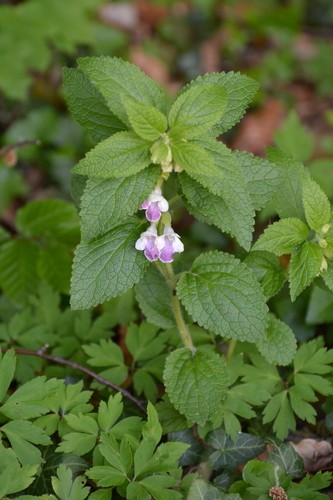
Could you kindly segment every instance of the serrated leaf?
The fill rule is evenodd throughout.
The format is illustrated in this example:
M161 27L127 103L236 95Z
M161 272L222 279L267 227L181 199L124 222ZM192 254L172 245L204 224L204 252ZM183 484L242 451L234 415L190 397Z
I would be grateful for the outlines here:
M238 151L233 152L233 154L237 159L238 163L243 167L242 173L247 184L252 201L256 210L263 209L266 205L275 195L282 182L281 173L274 164L265 159L257 157L249 153Z
M16 458L15 454L11 448L6 448L0 443L0 497L4 499L7 495L19 492L26 489L34 480L34 477L38 469L38 465L25 465L21 466Z
M303 182L303 202L306 218L309 225L313 230L317 230L327 223L331 222L331 209L329 201L326 195L316 182L309 176L305 176Z
M81 200L81 232L83 241L89 241L97 236L102 235L117 225L123 222L138 210L141 204L152 192L156 184L160 171L159 167L149 167L142 172L126 177L106 179L100 179L92 178L88 180Z
M38 259L39 250L35 242L19 239L13 239L1 246L0 251L0 285L5 293L15 302L22 303L26 303L29 295L35 293L39 280L37 274L36 263Z
M268 423L274 421L273 429L279 439L283 440L287 437L289 430L293 431L296 427L296 422L289 400L288 396L288 392L289 391L285 390L273 396L265 408L263 413L264 417L263 419L263 423Z
M73 174L87 175L91 177L106 179L115 177L120 178L130 176L135 174L147 167L150 163L150 155L149 151L150 143L141 138L133 132L119 132L101 142L90 151L86 155L72 170Z
M331 368L329 365L333 363L333 350L322 346L321 339L314 339L300 346L296 354L294 361L294 373L304 372L318 374L325 374L331 372Z
M129 325L125 341L127 347L135 362L146 361L153 358L156 359L156 357L162 353L165 348L165 338L158 334L158 328L145 322L143 322L138 326L134 324Z
M145 105L127 96L123 96L122 100L131 126L137 135L149 141L155 141L167 130L167 120L164 114L155 107Z
M76 244L79 239L79 219L75 208L73 204L60 199L44 199L30 202L17 212L16 223L18 230L28 237L38 237L42 236L70 244Z
M286 279L286 272L281 266L278 257L266 251L251 251L247 256L244 261L248 267L252 269L263 289L264 295L269 298L277 294L281 289Z
M97 420L99 426L101 430L108 433L110 429L119 418L121 416L123 409L122 397L121 393L118 393L114 396L110 396L107 402L101 401L99 406Z
M288 325L275 317L274 315L270 314L269 317L269 321L265 339L260 340L257 345L259 351L269 363L282 366L288 366L292 361L296 353L296 347L297 347L295 335Z
M189 313L199 325L222 336L252 342L256 342L264 337L264 333L267 323L267 308L262 291L251 270L237 259L228 254L220 252L211 252L200 255L194 262L190 272L182 275L177 286L177 293L181 301Z
M172 153L174 162L184 170L191 177L192 177L214 194L219 194L221 191L221 182L223 179L223 175L221 171L215 163L213 159L207 152L205 149L193 141L187 142L177 142L171 144Z
M151 266L147 270L135 288L136 298L143 313L149 322L160 327L165 329L175 327L175 322L172 310L172 294L170 289L167 284L165 279L159 271L155 267Z
M308 236L309 230L308 226L298 218L287 218L286 219L282 219L268 226L253 247L253 251L261 251L265 250L273 253L278 256L293 252L301 243L305 242Z
M99 344L92 344L83 346L83 350L89 356L88 364L92 366L106 367L107 369L101 372L101 375L117 384L121 384L126 380L128 373L128 369L124 362L123 354L119 346L113 342L102 339Z
M186 348L182 348L174 351L169 355L166 361L164 373L164 379L166 390L171 401L177 410L184 414L190 421L198 423L202 425L213 417L217 410L220 403L226 395L228 382L228 377L227 370L222 358L213 352L199 347L195 354Z
M82 475L73 480L72 475L72 471L62 464L57 470L57 477L53 476L52 479L52 485L53 489L57 496L63 500L73 500L75 497L75 500L84 500L88 495L90 491L90 487L85 487L86 480Z
M220 470L221 468L228 467L234 469L240 465L245 463L251 459L254 458L264 451L266 445L260 437L245 433L239 433L235 442L221 429L211 432L207 441L210 446L212 446L215 451L210 455L210 462L214 470Z
M0 349L0 402L2 401L6 394L11 382L15 372L16 364L16 358L15 351L12 349L3 354Z
M276 144L281 150L290 155L297 160L303 163L310 159L312 154L314 145L312 136L302 124L294 111L291 111L284 122L282 127L276 132L275 137Z
M73 273L71 285L71 304L74 309L83 309L95 306L123 293L140 280L148 264L143 254L135 249L135 243L139 236L141 228L137 228L137 224L132 222L114 228L105 235L89 243L82 243L77 248L73 265Z
M183 92L172 105L168 118L171 129L170 136L182 137L188 139L202 136L206 132L212 128L216 123L220 121L225 109L227 97L225 90L217 84L209 83L198 86L193 86Z
M289 276L291 300L294 301L297 297L306 287L310 285L314 278L319 274L323 258L322 250L317 243L311 242L306 242L299 248L293 252L289 267Z
M302 477L303 473L304 464L301 458L290 443L283 443L269 453L267 460L268 461L278 466L287 474L293 477L297 478Z
M258 83L245 75L231 72L226 73L222 72L220 73L210 73L199 77L186 86L181 91L181 93L186 92L188 88L192 88L196 86L203 85L209 83L220 85L227 93L227 102L225 112L219 123L214 127L212 132L215 137L223 133L232 127L241 119L244 114L246 109L256 93L259 87Z
M102 56L100 57L94 57L80 58L78 62L80 68L88 77L101 93L104 97L110 110L124 123L129 126L130 125L122 98L126 96L132 97L144 105L153 106L163 111L164 110L165 96L160 86L137 67L118 58Z
M72 68L63 68L63 83L64 91L68 107L70 112L76 121L86 129L96 143L126 128L122 122L113 114L107 106L104 97L90 81L86 75L79 70Z
M17 457L22 465L37 464L41 464L42 460L41 451L32 444L49 445L53 443L43 430L34 425L30 421L20 420L13 420L1 427L1 431L6 435Z
M267 159L274 164L279 171L282 180L277 193L273 201L276 211L281 218L296 217L304 221L305 219L302 197L304 170L303 165L286 154L278 150L268 148L267 153Z

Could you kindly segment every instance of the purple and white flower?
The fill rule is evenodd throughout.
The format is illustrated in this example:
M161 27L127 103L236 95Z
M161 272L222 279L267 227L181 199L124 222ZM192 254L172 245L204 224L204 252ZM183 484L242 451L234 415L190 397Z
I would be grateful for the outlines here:
M157 230L155 226L151 225L145 232L141 233L140 238L136 241L135 248L144 252L145 257L150 261L156 261L159 257L159 250L157 247Z
M169 208L168 201L162 196L160 187L156 187L152 193L148 198L148 199L143 202L140 208L146 210L146 217L148 221L153 222L158 222L161 216L161 212L167 212Z
M172 262L174 257L174 253L179 253L184 251L184 246L180 239L180 236L176 233L174 231L170 225L166 225L164 229L163 235L157 237L157 241L156 243L159 250L159 258L163 263L167 263Z

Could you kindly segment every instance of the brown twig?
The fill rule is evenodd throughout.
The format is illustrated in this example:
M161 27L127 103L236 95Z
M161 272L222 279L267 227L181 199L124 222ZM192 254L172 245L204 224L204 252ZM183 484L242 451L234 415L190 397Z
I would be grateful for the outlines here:
M24 349L14 349L15 353L21 355L27 355L39 357L46 360L62 365L68 366L74 369L82 372L104 385L109 387L123 394L123 396L131 401L144 413L146 413L146 409L144 403L136 398L128 391L99 375L85 367L77 363L60 357L47 354L45 352L49 345L43 345L40 349L36 351ZM5 352L11 348L1 348L2 351Z
M7 145L1 148L0 151L0 157L5 156L9 151L13 150L30 145L37 145L37 146L41 145L41 141L39 140L23 140L16 143Z

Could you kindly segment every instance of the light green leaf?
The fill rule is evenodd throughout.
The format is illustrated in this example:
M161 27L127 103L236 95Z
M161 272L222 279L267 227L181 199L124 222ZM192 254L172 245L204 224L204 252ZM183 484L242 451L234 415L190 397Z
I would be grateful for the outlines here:
M269 313L269 322L265 339L260 340L257 345L259 351L269 363L276 365L285 366L291 363L296 353L296 347L297 347L295 335L288 325L278 319L273 315Z
M291 111L288 115L282 127L275 133L275 140L278 147L283 151L291 155L295 159L303 163L310 159L313 151L314 143L312 136L303 125L295 112Z
M233 155L242 167L242 173L247 183L251 198L255 208L257 210L264 208L267 204L275 195L282 182L281 173L279 169L272 163L265 159L257 157L249 153L238 151L234 151Z
M68 432L63 436L62 441L59 445L56 450L58 452L73 453L79 456L84 455L89 452L94 448L96 444L97 436L81 432Z
M265 303L265 299L259 284L251 270L237 259L228 254L220 252L211 252L200 255L195 261L190 272L182 275L177 285L177 294L187 310L198 324L203 327L225 337L230 337L245 341L256 342L263 338L267 323L267 307Z
M216 84L222 87L227 93L227 102L225 112L219 123L215 125L212 132L215 137L223 133L235 125L241 119L244 114L246 109L256 93L259 86L257 82L243 74L230 72L226 73L222 72L220 73L210 73L199 77L186 86L181 91L181 93L186 92L190 88L203 85L210 83Z
M326 323L333 323L333 296L331 291L328 291L318 287L314 286L311 292L310 299L305 319L308 324L312 325Z
M288 396L288 392L289 391L285 390L273 396L269 402L264 410L263 415L264 415L263 422L265 424L274 421L273 429L279 439L284 440L287 436L289 431L295 430L296 426L296 422L289 400Z
M138 136L149 141L155 141L167 130L167 120L164 114L155 107L145 105L127 96L123 96L122 100L131 126Z
M44 199L30 202L17 212L16 223L18 230L28 237L46 237L70 244L76 244L79 239L79 220L76 209L73 204L60 199Z
M305 176L303 182L303 202L306 218L309 225L313 230L317 230L327 223L331 222L331 209L329 201L326 195L316 182L309 176Z
M107 466L96 466L91 468L86 471L86 475L94 481L98 485L96 486L104 487L121 485L125 482L126 478L124 475L124 473L113 467ZM107 498L110 499L109 495Z
M135 362L146 361L150 359L154 359L162 353L165 348L166 339L160 334L158 334L158 328L146 322L142 322L139 326L135 324L130 324L128 328L125 342L127 347Z
M18 461L14 452L11 448L5 448L0 442L0 498L5 498L7 495L19 492L26 489L34 480L38 469L38 464L32 465L25 465L21 466Z
M251 268L262 287L266 298L270 298L278 293L281 289L286 279L286 272L281 266L278 257L266 251L251 251L244 260L246 265Z
M272 148L268 148L267 153L267 159L274 164L279 171L282 180L276 195L273 201L275 210L281 218L296 217L304 221L305 219L302 197L304 170L303 165L286 154L278 150Z
M165 329L175 327L175 322L172 310L172 296L171 291L167 284L165 279L156 267L150 266L135 288L136 298L143 313L149 322L160 327Z
M177 165L184 169L187 174L192 177L214 194L221 194L221 182L223 179L223 174L212 158L205 149L193 141L183 142L172 143L171 147L174 161Z
M159 421L157 412L151 402L148 402L147 409L147 421L144 425L142 429L142 436L144 439L153 441L155 446L160 442L162 435L162 429L161 425Z
M52 487L58 498L62 500L84 500L88 495L90 491L90 487L85 487L86 480L83 476L79 476L73 481L71 469L62 464L57 470L57 477L52 476Z
M319 274L323 258L322 250L317 243L311 242L306 242L299 248L293 252L289 267L289 276L291 300L294 301L297 297L305 288L311 284L315 277Z
M51 440L43 430L34 425L30 421L20 420L13 420L1 427L1 431L6 435L17 457L22 465L37 464L41 464L43 460L42 458L41 451L32 444L47 445L53 444Z
M98 410L97 422L101 430L108 433L111 428L119 418L121 416L123 409L122 397L121 393L118 393L113 396L111 394L107 402L101 400Z
M214 470L219 470L225 467L236 469L239 465L244 464L251 459L254 458L264 451L265 447L265 443L260 437L245 433L239 433L236 440L234 441L227 435L223 429L219 429L210 433L207 443L216 451L210 454L209 460Z
M198 86L193 86L183 92L176 100L172 106L168 118L171 129L170 133L170 137L180 137L188 139L202 136L206 132L212 128L215 124L221 120L225 110L227 95L224 89L217 84L209 83Z
M130 125L122 98L125 96L132 97L144 105L153 106L163 111L165 103L165 96L160 86L155 81L151 79L137 67L120 59L104 56L99 57L88 57L79 59L78 63L80 68L88 77L101 93L104 97L110 110L124 123L129 126Z
M273 253L278 256L291 253L301 244L307 240L309 229L307 225L299 219L295 218L285 218L287 219L282 219L268 226L253 247L253 251L261 251L265 250Z
M101 142L93 149L73 168L72 172L75 174L87 175L91 177L107 179L112 177L119 178L133 175L147 167L150 162L149 143L132 132L119 132Z
M95 306L123 293L140 280L148 264L143 254L135 249L135 243L139 236L140 230L135 222L116 227L105 235L88 244L82 243L77 248L73 266L73 273L71 285L71 304L74 309L83 309Z
M0 402L2 401L6 394L11 382L15 372L16 364L16 358L15 351L12 349L2 355L2 351L0 349Z
M117 384L122 384L126 379L128 375L128 368L124 363L124 359L122 351L118 345L110 340L101 339L100 344L93 344L82 346L85 353L89 356L88 363L92 366L106 367L106 369L99 374Z
M86 75L79 70L72 68L63 68L63 81L64 91L69 110L76 121L81 125L89 132L96 143L118 132L127 129L124 125L110 110L107 106L104 97L90 81Z
M35 293L38 286L38 279L36 266L39 251L35 242L21 239L13 239L8 242L3 244L0 249L0 285L5 293L15 302L22 303L26 303L29 295Z
M186 348L182 348L174 351L167 357L164 374L164 379L166 390L171 401L177 410L184 414L191 421L203 425L206 421L212 419L218 408L220 403L226 395L228 383L228 377L227 370L222 357L211 351L199 347L195 354Z
M322 275L321 275L325 284L329 289L332 293L333 289L333 265L332 261L329 261L327 270L322 272ZM333 296L332 299L333 301Z
M160 170L158 167L150 167L139 173L126 177L106 179L98 179L94 178L88 179L81 201L81 226L82 240L89 241L97 236L102 235L117 225L123 222L138 210L141 204L151 193L156 185Z

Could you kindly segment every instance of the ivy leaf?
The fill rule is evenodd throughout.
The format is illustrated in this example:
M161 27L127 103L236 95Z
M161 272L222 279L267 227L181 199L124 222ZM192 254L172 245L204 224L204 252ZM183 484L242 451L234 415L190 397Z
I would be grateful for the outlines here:
M88 179L81 201L81 232L83 241L87 241L91 240L97 236L102 235L114 227L123 222L130 216L136 212L141 204L153 190L156 184L160 171L159 167L150 167L139 173L126 177L106 179L100 179L92 178Z
M260 340L257 345L259 351L269 363L282 366L286 366L291 363L296 353L296 349L297 345L295 336L289 326L271 314L269 314L269 321L265 339Z
M222 87L227 92L227 100L225 112L217 125L215 125L212 132L215 137L225 132L236 124L241 119L244 114L246 109L256 93L259 86L256 81L244 75L237 73L230 72L226 73L222 72L220 73L210 73L199 77L190 83L181 90L181 94L185 92L190 88L205 85L209 83L216 84Z
M268 226L253 247L253 250L258 251L266 250L273 253L278 256L291 253L295 250L297 246L305 242L308 236L309 230L308 226L298 218L286 218L276 222Z
M12 349L2 355L2 351L0 349L0 403L4 399L12 380L15 372L16 364L16 358L15 351Z
M184 169L187 174L192 177L214 194L219 194L221 191L221 180L223 180L223 174L207 151L202 147L193 141L187 142L173 142L171 146L173 159L177 165Z
M202 136L206 132L212 128L212 126L219 122L224 113L226 103L227 95L224 89L216 84L209 83L198 86L194 86L183 92L172 105L168 118L171 129L170 133L170 137L180 137L188 139Z
M180 176L182 189L187 200L187 205L190 212L199 219L216 226L220 229L234 236L240 244L248 251L252 240L252 230L254 223L254 211L246 183L243 178L241 168L235 159L233 153L226 148L223 144L216 141L200 141L200 146L203 146L213 159L223 176L223 181L215 179L215 187L206 189L198 184L183 172ZM217 195L213 195L208 189L213 189Z
M264 451L266 445L260 437L245 433L239 433L236 440L234 441L226 434L224 430L219 429L210 433L207 442L215 451L210 454L209 460L214 470L219 470L226 467L233 469L235 469L240 465L244 464L251 459L254 458Z
M77 247L73 265L73 273L71 287L71 304L74 309L83 309L95 306L123 293L140 280L148 264L143 254L135 249L135 243L139 236L140 230L135 222L131 222L121 226L117 226L103 236L88 243L82 243Z
M38 259L38 248L35 242L19 239L13 239L2 245L0 249L0 285L5 293L15 302L25 304L29 295L35 293L39 280L37 274L36 264Z
M182 275L177 286L177 294L188 312L199 325L221 336L252 342L256 342L263 338L267 322L267 308L262 291L251 270L244 264L230 255L222 252L211 252L202 254L194 261L191 271Z
M309 176L305 176L303 182L303 202L306 218L309 225L313 230L317 230L327 223L331 222L331 210L330 203L325 193L313 179Z
M156 108L151 106L147 106L127 96L123 96L122 100L132 128L137 135L148 141L155 141L167 130L167 120L164 114Z
M242 173L247 184L254 207L257 210L264 208L267 204L275 195L282 182L280 170L276 168L276 165L266 159L260 158L249 153L238 151L232 153L242 167Z
M302 246L292 253L289 269L290 292L292 303L296 298L307 286L309 286L315 277L319 274L323 258L322 250L317 243L311 242L304 242Z
M88 495L90 491L90 487L85 487L86 480L83 476L79 476L73 481L72 475L72 471L64 465L62 463L57 470L57 477L53 476L52 479L52 485L53 489L57 496L63 500L70 500L75 498L75 500L84 500Z
M135 288L136 298L143 313L149 322L164 329L175 327L175 322L172 310L172 293L161 273L155 267L151 266L147 270Z
M300 478L303 474L304 465L302 460L300 456L293 447L290 443L282 443L277 447L272 450L268 456L266 460L280 467L284 472L292 477Z
M244 263L251 268L262 287L265 297L270 298L278 293L281 289L286 279L286 272L281 266L278 257L266 251L254 251L252 250L244 260Z
M208 420L212 419L218 408L219 404L224 398L227 392L228 378L227 370L222 358L213 352L200 347L195 354L185 348L174 350L167 358L164 373L164 380L167 392L171 401L177 410L184 414L191 421L202 425Z
M137 67L120 59L113 57L100 56L102 57L88 57L79 59L79 67L88 77L101 93L104 97L110 110L126 125L131 126L124 106L123 97L131 97L143 104L149 106L153 106L163 111L165 104L165 96L160 86Z
M63 83L64 91L69 110L76 121L86 129L90 134L93 140L97 143L118 132L127 129L124 125L109 109L106 104L104 97L90 81L86 75L79 70L72 68L63 68Z
M267 159L275 165L279 172L282 180L274 200L274 206L278 214L282 218L291 218L295 217L304 221L305 219L302 199L304 168L302 164L281 151L272 148L268 148L267 153Z
M90 151L86 155L72 170L73 174L87 175L91 177L107 179L110 178L120 178L133 175L141 171L149 165L150 161L150 156L149 151L150 143L141 138L133 132L119 132L101 142Z

